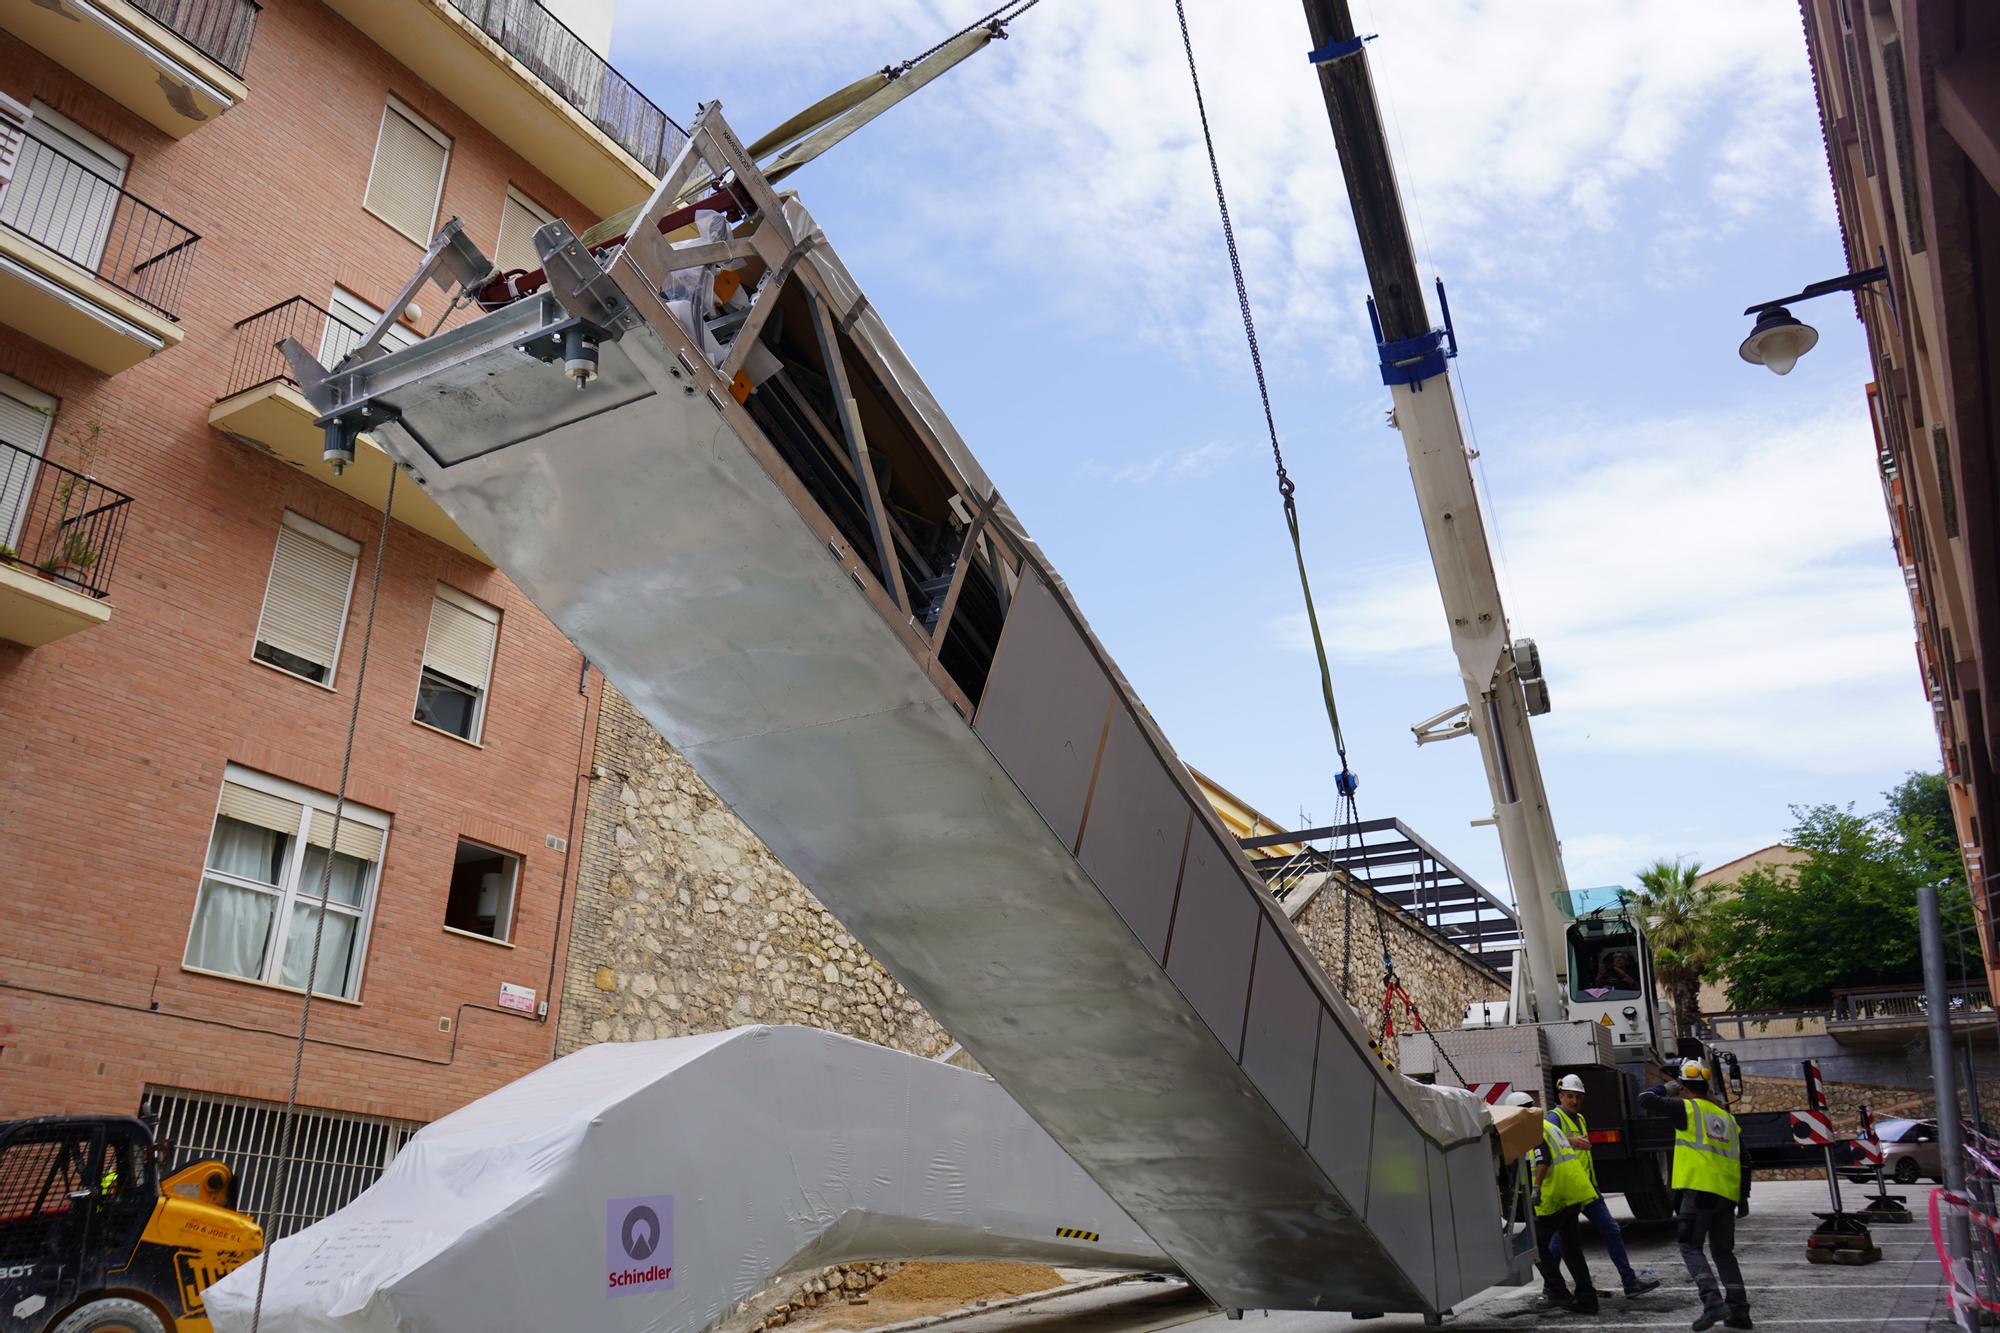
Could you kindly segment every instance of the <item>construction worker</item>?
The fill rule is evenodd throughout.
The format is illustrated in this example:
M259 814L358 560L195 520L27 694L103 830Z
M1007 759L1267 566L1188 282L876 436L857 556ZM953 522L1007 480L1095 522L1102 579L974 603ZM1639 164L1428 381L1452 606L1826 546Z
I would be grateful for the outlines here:
M1703 1301L1703 1310L1692 1322L1693 1330L1705 1330L1720 1322L1733 1329L1753 1328L1747 1295L1734 1253L1734 1223L1741 1192L1741 1145L1739 1125L1729 1112L1709 1099L1709 1070L1700 1059L1689 1059L1680 1066L1678 1082L1641 1092L1641 1112L1666 1116L1677 1127L1670 1185L1679 1192L1677 1240L1682 1258ZM1714 1262L1714 1272L1703 1252L1704 1244Z
M1542 1119L1542 1143L1535 1153L1537 1264L1543 1279L1542 1305L1585 1314L1598 1313L1600 1303L1582 1252L1578 1222L1582 1206L1596 1194L1581 1155L1548 1118ZM1575 1291L1565 1286L1562 1270L1567 1266Z
M1632 1267L1622 1236L1622 1230L1597 1186L1587 1123L1581 1111L1585 1087L1580 1076L1573 1073L1563 1077L1557 1084L1558 1105L1547 1112L1546 1118L1581 1155L1594 1195L1582 1208L1581 1216L1591 1222L1621 1278L1624 1293L1629 1299L1660 1288L1659 1280L1643 1275Z

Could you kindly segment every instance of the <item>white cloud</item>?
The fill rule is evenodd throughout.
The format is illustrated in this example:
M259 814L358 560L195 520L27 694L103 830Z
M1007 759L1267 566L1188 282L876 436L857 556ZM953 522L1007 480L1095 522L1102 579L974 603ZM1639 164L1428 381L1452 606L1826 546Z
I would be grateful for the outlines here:
M1453 273L1549 291L1545 303L1589 299L1595 266L1624 271L1658 232L1661 260L1685 264L1701 236L1739 227L1764 208L1825 210L1825 165L1779 132L1812 108L1802 36L1794 7L1723 0L1546 0L1525 22L1521 5L1469 0L1372 6L1364 2L1357 21L1382 37L1367 46L1417 240ZM1197 356L1240 355L1240 333L1183 56L1171 10L1153 3L1050 3L1023 15L1007 41L975 56L866 134L895 136L906 156L883 171L882 242L913 257L935 252L944 234L1013 271L1044 268L1053 249L1064 256L1066 316L1098 320ZM1303 56L1310 38L1294 5L1190 6L1197 57L1253 299L1272 356L1359 375L1372 361L1359 316L1364 288L1326 112ZM725 7L628 8L620 16L619 55L659 42L677 49L737 50L743 31L758 33L757 58L718 65L718 92L733 106L732 79L768 103L774 86L799 105L866 70L913 53L964 22L972 7L912 0L845 6L747 0ZM1721 156L1703 197L1660 216L1643 195L1683 150Z
M1910 606L1885 553L1889 536L1866 423L1844 409L1800 423L1774 409L1716 411L1662 421L1588 425L1553 437L1510 467L1533 483L1528 495L1501 501L1496 523L1507 535L1511 629L1539 644L1555 706L1541 730L1573 751L1734 754L1837 772L1877 768L1921 737L1923 706L1913 668ZM1339 653L1351 661L1394 660L1414 653L1450 661L1442 609L1430 565L1420 561L1361 569L1343 584L1354 591L1322 611ZM1285 617L1274 627L1282 643L1304 646L1302 617Z
M1170 450L1133 462L1114 466L1098 460L1091 460L1079 465L1078 472L1084 476L1131 484L1183 480L1206 475L1245 453L1248 446L1241 441L1213 441Z

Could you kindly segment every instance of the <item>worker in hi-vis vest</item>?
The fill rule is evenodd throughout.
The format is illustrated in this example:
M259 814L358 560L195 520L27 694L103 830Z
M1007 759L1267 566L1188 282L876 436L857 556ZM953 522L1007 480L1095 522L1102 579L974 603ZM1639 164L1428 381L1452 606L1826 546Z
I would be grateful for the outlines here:
M1581 1209L1596 1193L1585 1165L1585 1158L1548 1118L1542 1120L1542 1143L1535 1151L1537 1263L1543 1279L1542 1305L1588 1314L1599 1311L1599 1298L1583 1255L1578 1224ZM1564 1286L1563 1267L1567 1266L1575 1291Z
M1639 1097L1642 1113L1663 1115L1677 1126L1671 1184L1679 1193L1677 1238L1681 1255L1705 1307L1692 1323L1693 1330L1704 1330L1721 1321L1734 1330L1753 1328L1747 1295L1734 1251L1734 1222L1742 1188L1740 1129L1733 1115L1709 1098L1709 1071L1702 1061L1690 1058L1681 1065L1677 1086L1647 1089ZM1703 1252L1705 1245L1714 1262L1714 1272Z
M1580 1154L1590 1180L1593 1196L1581 1209L1581 1216L1590 1222L1603 1242L1608 1256L1620 1275L1624 1293L1629 1299L1660 1288L1660 1280L1632 1268L1622 1236L1622 1230L1597 1185L1587 1123L1581 1110L1585 1091L1581 1077L1573 1073L1564 1076L1557 1084L1558 1105L1547 1112L1546 1119Z

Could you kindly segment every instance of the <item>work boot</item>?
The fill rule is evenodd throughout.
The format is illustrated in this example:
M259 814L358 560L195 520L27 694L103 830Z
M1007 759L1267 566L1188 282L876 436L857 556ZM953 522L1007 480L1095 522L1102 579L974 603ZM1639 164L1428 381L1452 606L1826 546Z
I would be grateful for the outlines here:
M1691 1326L1695 1333L1702 1333L1724 1319L1727 1313L1726 1307L1717 1306L1704 1309L1702 1313L1693 1320Z
M1661 1282L1656 1279L1635 1276L1633 1280L1624 1285L1624 1295L1628 1298L1639 1296L1657 1289L1661 1286Z
M1730 1314L1723 1323L1729 1328L1746 1330L1755 1328L1751 1317L1747 1312Z
M1593 1289L1579 1289L1571 1300L1566 1303L1565 1308L1575 1313L1584 1314L1597 1314L1600 1308L1598 1293Z

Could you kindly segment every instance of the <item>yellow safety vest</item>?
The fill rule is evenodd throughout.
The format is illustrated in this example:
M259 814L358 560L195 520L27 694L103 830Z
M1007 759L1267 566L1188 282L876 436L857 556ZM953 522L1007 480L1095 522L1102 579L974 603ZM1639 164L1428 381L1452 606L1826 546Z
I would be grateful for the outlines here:
M1580 1114L1573 1117L1559 1106L1551 1109L1551 1114L1558 1118L1560 1130L1567 1137L1588 1137L1587 1120ZM1585 1169L1594 1189L1596 1185L1594 1165L1594 1157L1589 1150L1577 1150L1583 1161Z
M1677 1129L1671 1176L1671 1188L1700 1190L1738 1203L1741 1197L1741 1154L1740 1129L1734 1117L1720 1106L1703 1099L1690 1097L1684 1100L1687 1123Z
M1542 1181L1535 1211L1538 1216L1548 1216L1566 1207L1586 1204L1597 1196L1581 1154L1569 1144L1555 1125L1545 1119L1543 1123L1544 1150L1548 1157L1549 1169Z

